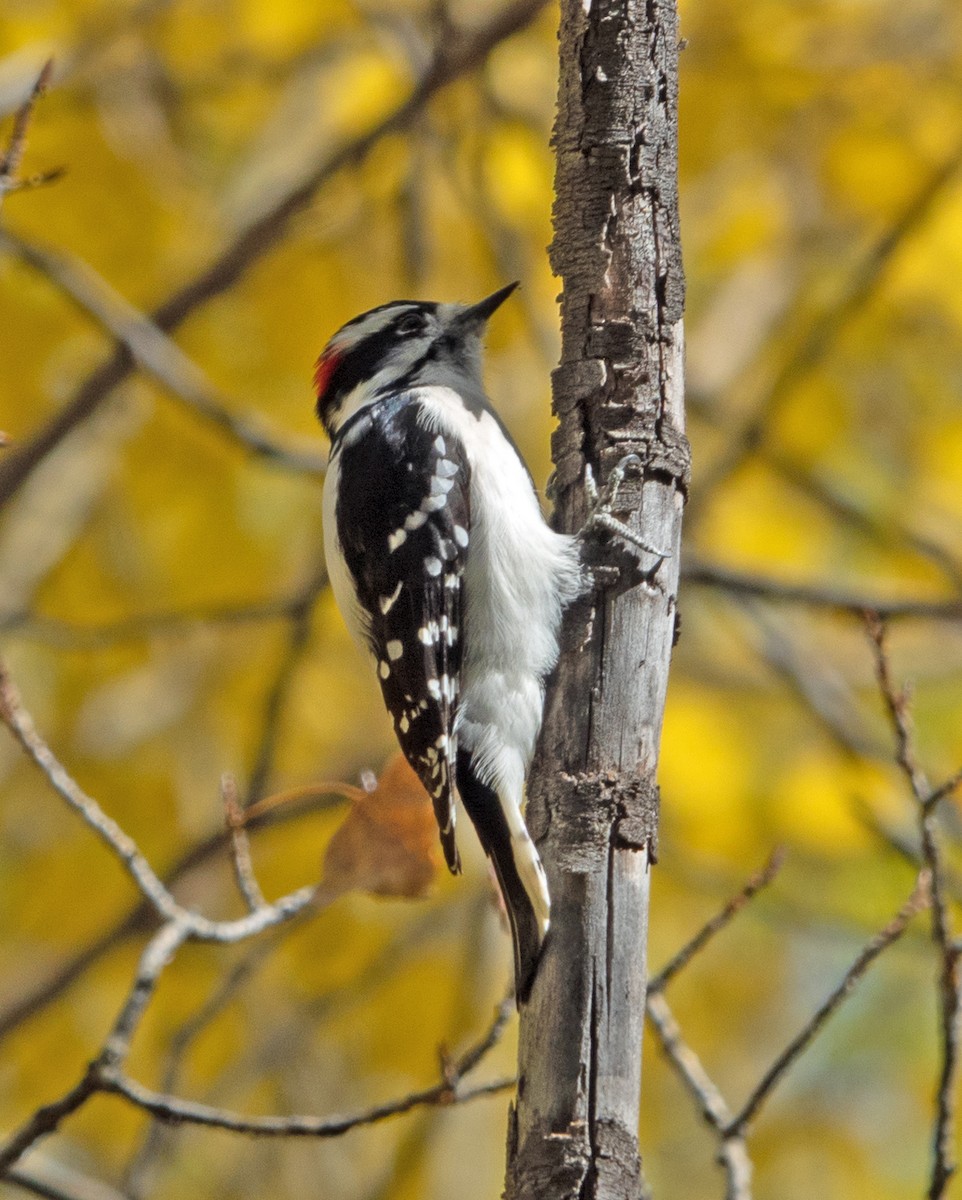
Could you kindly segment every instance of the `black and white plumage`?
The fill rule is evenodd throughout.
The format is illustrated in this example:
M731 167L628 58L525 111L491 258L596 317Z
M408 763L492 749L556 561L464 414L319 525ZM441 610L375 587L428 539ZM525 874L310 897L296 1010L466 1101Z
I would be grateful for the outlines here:
M456 800L459 795L499 879L512 927L518 998L526 996L549 924L550 902L543 866L521 816L525 781L542 719L545 678L556 663L562 610L583 588L577 540L555 532L544 522L530 474L483 391L480 342L487 320L513 289L513 284L473 306L398 301L364 313L335 333L317 363L318 414L333 442L324 492L325 551L334 594L355 639L371 653L400 746L432 797L448 868L461 870L455 838Z

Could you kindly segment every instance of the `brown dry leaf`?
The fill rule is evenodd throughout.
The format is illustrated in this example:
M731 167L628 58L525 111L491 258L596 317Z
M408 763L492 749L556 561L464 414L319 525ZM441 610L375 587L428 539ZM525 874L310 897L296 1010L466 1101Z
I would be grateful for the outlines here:
M388 761L374 789L368 792L352 788L350 813L329 842L325 856L322 889L336 893L359 890L382 896L423 897L433 881L439 866L438 834L430 799L418 778L401 753L397 752Z

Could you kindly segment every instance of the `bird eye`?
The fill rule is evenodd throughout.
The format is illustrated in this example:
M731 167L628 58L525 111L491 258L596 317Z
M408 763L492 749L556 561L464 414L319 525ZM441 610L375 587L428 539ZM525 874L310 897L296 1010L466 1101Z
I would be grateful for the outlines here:
M406 315L400 319L396 327L398 333L405 334L411 334L420 332L423 327L423 319L421 314L412 312Z

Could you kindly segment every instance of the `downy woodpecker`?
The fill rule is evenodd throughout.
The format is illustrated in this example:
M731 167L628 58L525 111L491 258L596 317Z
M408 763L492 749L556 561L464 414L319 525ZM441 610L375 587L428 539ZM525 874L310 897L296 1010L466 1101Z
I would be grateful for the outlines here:
M455 839L456 799L459 795L499 879L513 934L516 993L522 1001L530 988L549 921L550 901L544 869L521 815L525 781L542 721L545 679L556 663L562 611L583 589L578 539L553 531L544 521L530 474L483 389L480 345L488 319L516 287L513 283L472 306L396 300L358 316L332 336L316 365L317 412L333 446L324 487L325 553L335 597L355 640L371 654L400 746L432 798L447 866L456 874L461 868Z

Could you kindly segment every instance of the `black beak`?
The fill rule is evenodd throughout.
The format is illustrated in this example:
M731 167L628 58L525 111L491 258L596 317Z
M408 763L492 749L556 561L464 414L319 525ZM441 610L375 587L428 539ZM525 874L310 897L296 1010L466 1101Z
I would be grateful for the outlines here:
M494 313L515 290L519 285L519 281L514 281L475 304L464 308L457 314L453 323L466 332L478 332Z

